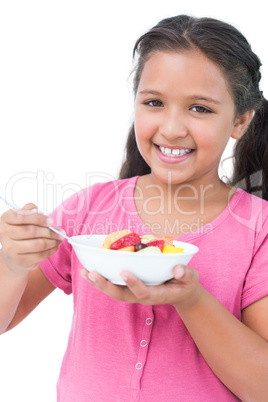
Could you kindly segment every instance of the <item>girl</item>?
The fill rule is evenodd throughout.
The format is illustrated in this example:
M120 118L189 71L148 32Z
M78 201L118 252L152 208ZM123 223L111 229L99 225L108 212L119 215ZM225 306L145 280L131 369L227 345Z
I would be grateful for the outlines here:
M268 393L268 274L267 263L268 241L268 202L249 193L257 191L267 200L267 129L268 105L259 88L260 62L243 36L232 26L210 18L198 19L182 15L162 21L137 41L134 51L138 56L134 80L135 104L135 120L128 137L126 158L118 181L94 185L67 200L49 217L36 212L34 204L29 204L19 211L9 211L2 216L0 229L2 246L0 291L1 333L11 329L21 321L46 297L57 287L74 296L74 313L71 331L58 382L58 402L80 401L207 401L266 401ZM52 224L63 228L70 236L85 233L105 233L126 228L141 234L171 235L197 245L201 251L191 260L191 267L174 266L174 279L160 286L146 286L127 271L121 274L127 286L114 285L93 271L89 273L79 263L70 245L46 227ZM228 184L221 181L217 173L221 156L230 137L237 139L234 176ZM233 185L245 186L247 192Z

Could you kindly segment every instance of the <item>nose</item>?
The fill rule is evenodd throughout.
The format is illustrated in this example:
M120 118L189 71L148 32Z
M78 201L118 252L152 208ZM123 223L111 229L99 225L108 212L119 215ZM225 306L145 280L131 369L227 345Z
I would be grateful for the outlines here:
M186 121L186 120L183 115L183 112L181 112L176 108L177 109L167 110L162 116L163 118L161 123L160 130L160 134L164 137L170 141L177 139L175 138L183 137L187 136L188 132Z

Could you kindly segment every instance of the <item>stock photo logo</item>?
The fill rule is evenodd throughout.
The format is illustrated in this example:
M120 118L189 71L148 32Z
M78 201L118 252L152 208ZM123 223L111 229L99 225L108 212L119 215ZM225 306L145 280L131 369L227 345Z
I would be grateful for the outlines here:
M55 175L51 172L46 172L42 170L19 172L12 176L6 184L4 198L18 208L22 207L21 195L27 193L26 188L33 199L27 199L27 202L34 202L38 207L39 211L50 213L62 204L61 215L58 215L56 224L60 227L62 222L62 214L68 217L67 228L81 234L92 233L108 233L124 229L119 222L114 222L110 217L115 206L119 206L123 214L127 215L128 229L133 228L135 217L139 212L135 208L129 209L129 203L124 202L129 199L129 194L132 190L126 187L122 189L117 184L116 178L105 172L86 172L83 185L71 182L62 184L56 181ZM141 222L140 226L145 226L155 233L159 233L161 229L157 217L167 213L168 216L173 214L175 210L178 214L178 218L171 223L169 219L164 219L164 229L173 234L177 232L186 233L198 230L204 234L213 232L213 225L205 222L202 217L205 213L205 197L212 185L202 186L198 189L190 184L180 185L175 191L164 194L162 188L156 184L149 186L154 186L157 196L145 198L142 189L136 186L138 197L145 200L142 207L144 214L156 216L153 224ZM257 197L252 197L251 210L246 216L240 215L235 208L231 209L230 202L227 207L234 220L244 226L258 232L263 224L261 218L257 228L253 221L253 211L262 210L262 171L250 175L248 182L244 180L238 183L237 187L244 189ZM95 183L111 183L110 192L103 201L105 209L101 206L91 208L88 192L82 190L90 189ZM183 211L180 201L187 199L180 195L180 191L186 187L189 191L189 200L196 200L199 204L200 217L193 223L185 223L179 216L193 215L197 211ZM77 222L75 216L87 206L88 215L102 217L99 222ZM76 200L72 204L72 208L64 201L71 196ZM149 206L157 199L158 203L158 208L152 211Z

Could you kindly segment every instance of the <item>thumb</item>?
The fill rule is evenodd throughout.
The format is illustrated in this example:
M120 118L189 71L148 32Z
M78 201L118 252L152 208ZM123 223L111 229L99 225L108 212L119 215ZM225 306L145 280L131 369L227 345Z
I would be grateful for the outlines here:
M173 274L175 279L185 283L188 283L193 281L197 281L199 280L199 276L197 271L194 268L183 265L176 265L173 270Z
M27 204L23 206L24 207L15 211L16 212L23 215L30 215L38 213L40 213L37 206L33 203L27 203Z
M186 270L187 267L183 265L179 265L175 266L173 270L173 274L175 279L180 280L185 276Z
M24 205L22 209L27 210L35 210L32 212L37 212L38 210L37 206L35 204L31 203L26 203L28 204Z

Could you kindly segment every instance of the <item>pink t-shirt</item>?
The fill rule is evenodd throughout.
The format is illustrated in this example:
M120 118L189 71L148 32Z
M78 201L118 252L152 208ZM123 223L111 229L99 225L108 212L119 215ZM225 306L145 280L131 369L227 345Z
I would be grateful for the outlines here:
M74 311L72 326L58 382L58 402L96 402L128 402L132 401L147 402L180 401L187 402L213 401L224 402L238 400L216 377L204 360L175 309L169 305L147 306L116 301L96 289L79 275L81 266L70 244L65 241L54 255L41 263L41 268L49 280L67 294L73 293ZM240 320L243 308L268 294L268 227L267 223L268 203L243 191L238 189L229 204L221 214L209 224L180 236L180 240L192 243L198 246L200 250L191 260L190 265L198 270L201 284ZM105 234L122 229L127 228L140 234L152 233L149 227L142 222L136 210L133 195L137 177L129 179L94 185L69 198L53 214L55 225L65 228L69 236L86 233Z

